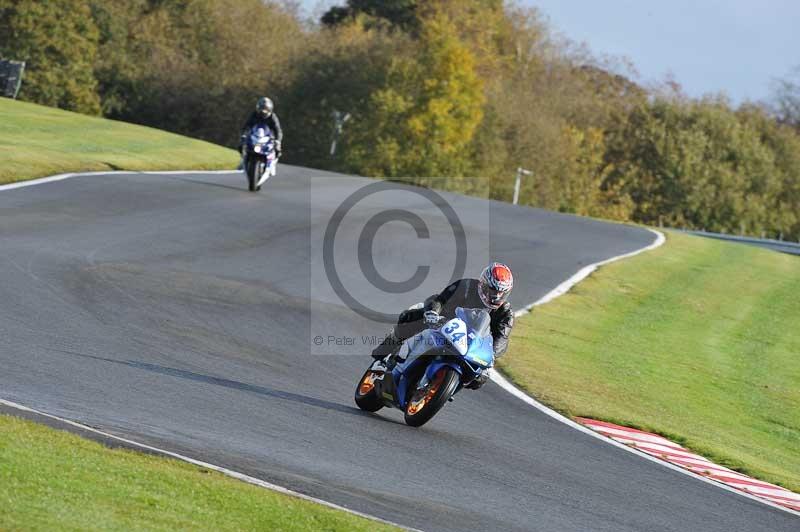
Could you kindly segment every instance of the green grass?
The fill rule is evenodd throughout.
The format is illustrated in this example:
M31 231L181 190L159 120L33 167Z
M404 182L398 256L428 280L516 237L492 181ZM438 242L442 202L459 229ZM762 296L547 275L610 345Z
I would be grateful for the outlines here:
M205 142L145 127L68 112L61 110L0 97L0 184L67 172L116 170L225 169L235 168L238 158L235 151Z
M395 530L379 523L244 483L179 461L119 449L113 450L74 435L10 416L0 416L0 530L189 530L364 531Z
M518 320L508 354L499 366L511 379L543 402L567 414L604 420L661 433L720 463L800 492L800 258L738 244L734 244L669 232L667 243L658 249L602 268L566 295Z

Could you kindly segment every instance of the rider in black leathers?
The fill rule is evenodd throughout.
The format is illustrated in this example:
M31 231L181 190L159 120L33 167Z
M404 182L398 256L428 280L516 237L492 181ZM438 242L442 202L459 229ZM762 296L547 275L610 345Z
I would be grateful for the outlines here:
M426 300L423 308L406 310L400 314L396 326L372 352L372 357L383 361L388 368L394 366L396 356L405 340L424 330L428 323L434 323L439 315L448 318L454 317L456 308L485 308L490 313L495 358L500 357L506 352L511 331L514 325L514 314L511 306L507 299L513 285L510 271L505 265L494 263L482 272L481 279L461 279L446 287L441 293L433 295ZM493 276L494 271L508 271L508 279L500 282ZM477 388L484 384L489 374L485 371L485 377L469 387ZM491 295L487 296L486 291L492 291ZM497 290L498 285L505 290Z
M275 147L276 155L280 157L282 149L283 132L277 115L274 111L274 105L271 99L263 97L258 100L255 111L250 114L241 131L239 150L241 152L247 134L253 126L262 124L270 130L275 140Z

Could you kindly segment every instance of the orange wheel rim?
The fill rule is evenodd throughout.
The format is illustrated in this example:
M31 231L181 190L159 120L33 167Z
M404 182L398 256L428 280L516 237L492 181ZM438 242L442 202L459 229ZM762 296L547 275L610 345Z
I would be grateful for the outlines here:
M430 385L426 393L421 398L410 401L407 411L410 415L414 415L425 407L434 397L444 380L445 372L444 367L435 374L433 382Z
M374 388L377 375L375 372L370 372L365 375L361 382L359 386L359 395L365 395L372 391Z

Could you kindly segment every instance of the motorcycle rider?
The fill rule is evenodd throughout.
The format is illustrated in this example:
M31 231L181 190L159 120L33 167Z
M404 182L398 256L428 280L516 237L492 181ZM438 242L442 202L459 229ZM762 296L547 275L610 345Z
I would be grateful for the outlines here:
M372 352L372 357L381 361L388 371L395 366L398 353L404 341L424 330L426 326L438 324L442 317L453 318L457 307L470 308L485 308L490 313L494 352L496 358L502 356L507 349L509 337L514 324L514 313L507 299L513 288L513 276L509 267L499 262L493 262L483 270L478 279L467 278L459 280L446 287L441 293L433 295L426 300L423 308L406 310L400 314L396 326ZM480 388L489 378L489 372L483 372L480 379L477 379L467 387L474 389Z
M238 149L242 154L242 158L240 162L239 169L244 168L244 159L246 154L243 151L247 133L256 125L261 125L267 127L275 140L275 149L277 158L281 156L283 132L277 115L274 111L274 105L272 100L265 96L258 99L255 110L250 114L241 131L240 141Z

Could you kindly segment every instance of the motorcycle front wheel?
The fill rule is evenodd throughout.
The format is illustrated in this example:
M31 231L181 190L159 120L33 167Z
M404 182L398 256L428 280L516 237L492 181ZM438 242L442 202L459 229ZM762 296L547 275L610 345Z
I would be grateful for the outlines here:
M445 366L437 371L426 386L416 388L412 394L406 406L404 417L406 424L413 427L421 426L430 420L446 403L455 392L460 381L460 375L453 368Z
M256 191L256 184L258 179L256 176L257 165L256 164L257 161L255 157L249 156L251 157L247 157L246 166L245 168L248 180L248 185L249 191L253 192Z
M259 159L256 163L255 168L255 176L254 180L255 184L255 190L260 192L261 186L257 184L261 179L263 175L266 170L266 166L263 160Z
M383 403L378 394L378 386L374 383L381 374L375 371L370 367L364 374L359 382L355 391L355 402L360 409L369 412L375 412L379 410L383 407Z

